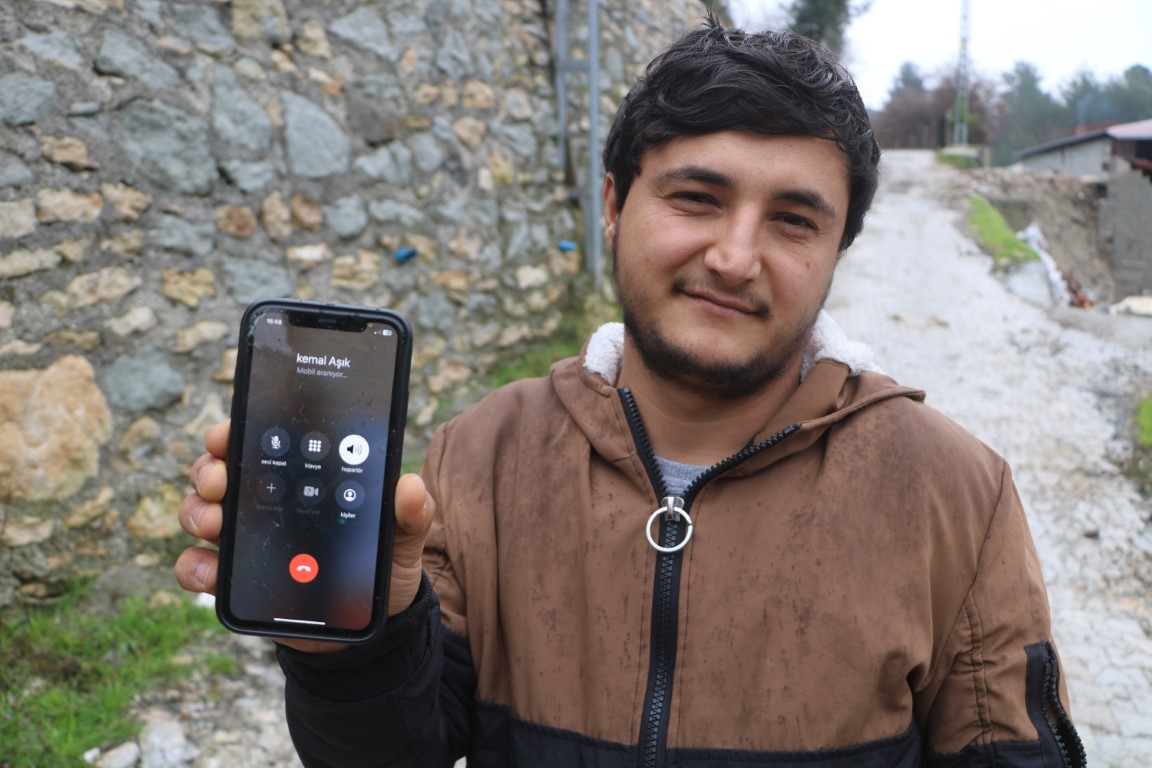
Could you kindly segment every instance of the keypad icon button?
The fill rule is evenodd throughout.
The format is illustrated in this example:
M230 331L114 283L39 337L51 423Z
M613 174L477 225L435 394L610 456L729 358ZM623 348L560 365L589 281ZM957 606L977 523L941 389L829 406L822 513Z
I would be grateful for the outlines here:
M330 448L330 442L326 435L317 431L312 431L305 435L301 442L300 449L305 458L312 461L319 461L325 458L329 452Z

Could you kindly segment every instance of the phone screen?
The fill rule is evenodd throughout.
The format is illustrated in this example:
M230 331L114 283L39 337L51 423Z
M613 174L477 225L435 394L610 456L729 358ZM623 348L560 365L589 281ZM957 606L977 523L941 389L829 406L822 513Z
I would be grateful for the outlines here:
M391 514L391 499L384 499L388 456L399 448L388 444L402 327L378 319L355 323L353 328L317 325L309 315L275 308L254 312L249 329L250 358L242 427L227 599L229 618L240 624L290 632L365 630L372 622L384 514Z

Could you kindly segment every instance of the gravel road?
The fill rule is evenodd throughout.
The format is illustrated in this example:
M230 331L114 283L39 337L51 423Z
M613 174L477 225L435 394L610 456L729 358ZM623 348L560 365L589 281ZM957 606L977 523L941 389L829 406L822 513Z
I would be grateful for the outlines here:
M1152 501L1141 498L1121 470L1128 450L1124 435L1139 395L1152 387L1152 319L1049 305L1044 274L1030 270L1005 279L992 275L991 262L961 232L962 174L934 163L930 152L894 151L884 154L882 188L860 239L843 258L827 308L851 337L871 345L881 366L902 383L926 389L929 403L956 420L1009 459L1028 512L1049 587L1056 639L1066 666L1073 715L1080 728L1092 767L1152 765L1152 528Z
M928 403L948 414L1009 459L1027 508L1049 586L1057 638L1067 670L1072 706L1093 767L1152 765L1152 557L1152 501L1141 499L1121 470L1127 451L1124 431L1139 393L1152 387L1152 319L1108 315L1102 311L1054 307L1047 303L1044 276L1028 271L1006 279L992 275L989 260L960 231L963 175L934 163L930 153L893 151L884 155L884 182L863 234L843 260L827 307L851 337L872 344L881 365L901 382L928 390ZM242 674L232 679L198 673L179 687L155 693L139 703L138 712L148 724L140 739L93 758L106 767L143 764L153 768L283 768L298 765L282 717L282 678L267 641L230 636L222 649L238 658Z

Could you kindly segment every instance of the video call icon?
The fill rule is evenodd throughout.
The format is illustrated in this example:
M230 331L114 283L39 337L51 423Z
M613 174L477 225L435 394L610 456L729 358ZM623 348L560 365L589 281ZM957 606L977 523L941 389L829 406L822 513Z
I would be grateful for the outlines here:
M297 489L297 497L300 504L306 506L312 506L318 503L323 498L325 490L323 483L319 480L315 478L307 478L299 482Z

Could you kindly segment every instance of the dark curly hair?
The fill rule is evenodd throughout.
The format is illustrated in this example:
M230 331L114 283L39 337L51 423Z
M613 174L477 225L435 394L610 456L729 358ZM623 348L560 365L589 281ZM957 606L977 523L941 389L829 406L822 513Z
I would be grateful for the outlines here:
M865 106L851 77L831 52L816 42L790 31L747 32L723 27L711 14L700 29L691 31L656 57L636 81L620 105L602 151L604 165L615 181L617 208L622 207L646 152L677 137L706 134L726 130L740 130L770 135L807 135L834 140L846 155L850 181L849 210L840 249L847 249L859 233L878 186L880 153Z

